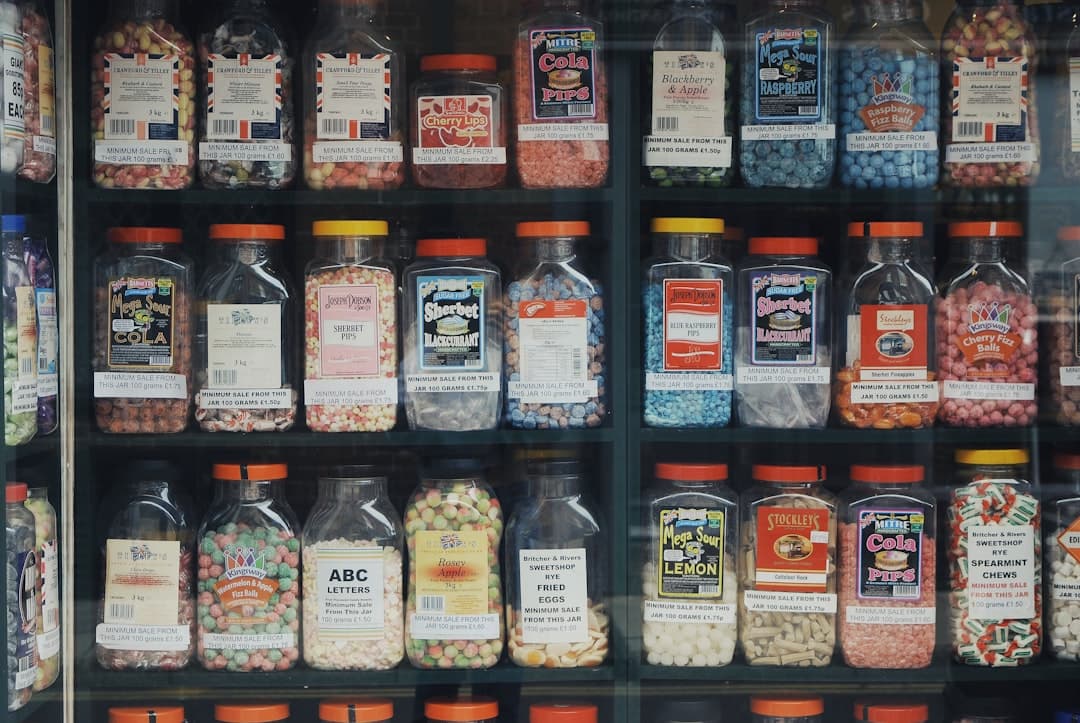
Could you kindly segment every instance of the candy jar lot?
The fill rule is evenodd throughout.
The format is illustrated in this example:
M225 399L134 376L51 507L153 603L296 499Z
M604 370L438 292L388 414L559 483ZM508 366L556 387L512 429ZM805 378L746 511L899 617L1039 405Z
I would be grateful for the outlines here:
M404 58L395 41L388 37L380 25L385 4L379 0L318 0L318 22L308 37L303 56L304 140L304 175L308 187L315 190L346 189L392 189L401 186L405 178L404 143L408 125L406 118L406 84Z
M5 444L12 446L28 443L37 433L38 390L36 373L38 356L37 327L34 280L30 277L24 258L24 238L26 234L26 216L3 215L0 219L0 240L3 244L2 270L3 274L2 299L3 303L4 401L5 419L4 432Z
M47 488L43 487L29 488L25 506L33 515L35 523L35 542L39 565L39 607L36 645L38 658L37 673L33 688L35 692L46 689L55 682L60 672L60 654L61 638L60 631L59 558L57 520L56 511L49 501Z
M53 39L48 17L43 3L37 0L19 3L21 32L23 44L23 122L24 126L23 145L18 173L19 177L39 183L48 183L54 177L56 168L56 119L54 53ZM6 172L8 160L5 153L2 164ZM9 40L5 37L5 50ZM7 136L5 132L5 148L7 144Z
M8 711L18 710L30 702L37 673L36 666L37 653L36 634L38 627L37 615L40 608L39 567L35 541L35 519L25 505L28 487L22 483L7 482L5 489L6 511L5 547L6 569L6 633L7 647L6 676Z
M1059 660L1080 661L1080 455L1071 453L1057 453L1053 459L1052 481L1044 487L1046 529L1043 542L1049 599L1046 610L1047 654Z
M1048 298L1046 312L1050 318L1045 327L1047 338L1044 348L1048 397L1044 394L1045 408L1059 425L1080 426L1080 337L1076 334L1080 311L1074 300L1075 289L1080 288L1080 226L1067 226L1058 230L1059 253L1048 262L1046 288Z
M298 659L301 596L299 524L282 491L289 472L285 464L214 464L215 496L199 531L198 582L199 627L197 655L204 668L219 671L278 671L291 669Z
M195 46L178 24L177 0L111 0L109 18L95 42L92 59L91 114L94 159L93 180L102 188L183 189L191 185L195 166Z

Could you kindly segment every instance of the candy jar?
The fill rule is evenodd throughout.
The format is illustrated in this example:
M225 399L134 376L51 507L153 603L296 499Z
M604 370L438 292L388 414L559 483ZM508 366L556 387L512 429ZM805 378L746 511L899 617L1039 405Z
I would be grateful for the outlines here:
M56 174L56 120L54 52L53 37L48 17L42 0L24 0L19 3L23 56L23 119L24 125L23 148L18 174L20 178L39 183L49 183ZM6 50L7 40L5 36L4 41Z
M24 483L8 482L5 488L6 512L6 555L7 625L6 629L7 651L7 691L8 711L18 710L30 702L37 673L36 665L37 653L36 636L38 628L37 614L40 608L39 567L35 541L35 521L33 515L25 506L27 487Z
M578 256L579 245L591 234L588 222L577 221L518 222L517 238L532 244L537 262L527 273L507 286L504 302L505 342L504 371L507 381L505 419L512 428L557 429L595 427L601 425L607 413L607 369L604 298L600 283L583 274Z
M379 23L381 0L318 0L318 21L308 37L303 56L304 110L304 174L308 187L315 190L346 189L392 189L401 186L405 177L403 142L407 131L405 66L396 42L387 36Z
M59 357L59 334L55 268L48 249L48 241L37 233L24 235L23 243L24 260L35 289L35 303L37 318L37 338L38 435L48 435L58 428L59 385L58 375Z
M48 688L58 678L60 670L60 649L61 643L59 581L59 560L56 511L49 501L47 488L43 487L28 488L28 496L24 506L32 513L35 523L35 542L39 565L39 597L40 605L37 615L37 675L33 686L35 692Z
M942 33L941 59L942 119L941 127L944 149L943 184L960 187L995 187L1032 185L1038 176L1040 157L1035 95L1036 75L1036 54L1034 33L1023 18L1022 3L1009 0L959 0Z
M193 43L177 25L177 0L111 0L108 20L95 42L92 58L91 111L94 162L93 180L101 188L184 189L192 184L195 164L195 56Z
M646 264L643 297L645 334L644 365L645 373L644 418L646 425L656 427L724 427L731 419L734 332L733 313L734 284L730 262L719 253L725 222L721 219L695 218L654 218L651 223L654 256Z
M204 579L200 579L196 612L194 571L195 531L190 511L177 495L184 478L172 464L155 461L141 461L129 464L125 475L124 504L110 521L102 552L104 581L99 606L96 633L96 657L99 664L108 670L177 670L187 666L194 651L196 613L201 618L211 616L212 596Z
M112 433L178 433L186 429L191 413L191 402L193 329L192 325L193 261L182 249L182 234L179 228L121 227L108 230L109 247L94 262L94 403L96 424L101 431Z
M289 473L286 464L214 464L212 474L216 493L199 530L198 576L201 590L198 604L208 604L208 612L198 619L198 658L205 669L219 671L283 671L294 667L299 657L299 618L301 596L299 523L284 497L284 483Z
M866 264L854 281L845 303L846 330L839 338L844 345L843 366L835 375L835 407L841 424L859 428L890 429L912 429L932 426L938 410L938 386L935 373L937 361L931 321L935 290L933 283L913 259L917 242L923 236L923 224L916 222L873 222L865 224L869 243Z
M3 281L2 292L4 311L4 374L5 444L12 446L28 443L37 433L38 392L36 372L38 359L37 336L37 324L34 281L29 276L23 253L27 217L20 215L5 215L0 218L0 237L3 243Z
M384 431L394 428L397 420L397 281L393 264L382 256L389 226L385 221L316 221L311 228L316 247L315 256L307 265L305 273L305 373L304 392L307 427L311 430L321 432Z
M523 188L594 188L602 185L607 177L610 150L609 143L607 79L603 56L603 45L606 39L602 22L586 13L584 0L532 0L524 6L532 13L519 23L514 52L513 112L516 123L516 159L518 176Z
M646 662L651 665L672 666L714 667L730 664L734 653L737 634L736 624L738 519L737 496L727 485L728 465L721 464L657 463L655 467L655 483L647 495L648 550L642 569L642 644Z
M307 666L321 670L386 670L395 667L404 657L403 623L403 532L399 516L387 495L387 479L362 466L336 467L331 476L319 477L319 496L303 530L302 545L304 592L303 658Z
M504 643L502 585L499 563L499 546L503 529L502 507L491 488L484 479L479 463L465 459L445 458L430 466L405 508L404 521L409 558L408 571L409 579L406 609L406 647L410 662L417 668L490 668L498 662Z
M328 700L320 701L318 711L318 723L392 723L394 716L394 704L392 699L370 698L357 698L355 699Z
M199 36L200 86L204 89L200 102L199 167L200 179L206 188L254 188L279 189L291 185L297 166L293 144L295 133L295 115L293 91L294 45L267 0L227 0L216 7L208 29Z
M827 188L833 174L836 157L836 58L833 18L819 0L768 0L746 24L741 99L740 167L743 183L752 187Z
M942 297L937 306L935 330L939 373L943 383L939 422L950 427L1028 426L1035 422L1037 415L1035 396L1038 358L1037 343L1037 313L1025 279L1010 267L1006 257L1005 244L1022 239L1023 229L1019 222L956 222L949 225L949 236L965 241L965 262L954 278L944 280L940 286Z
M404 272L404 294L403 373L406 385L405 406L409 428L460 431L493 429L498 426L501 407L503 352L503 334L500 273L498 267L487 259L487 240L479 238L469 239L420 239L416 245L416 259Z
M1053 471L1050 484L1044 484L1043 492L1046 526L1043 541L1045 556L1044 564L1048 580L1047 590L1050 598L1046 608L1047 652L1052 658L1065 661L1080 661L1080 453L1058 452L1053 456Z
M506 527L507 594L506 609L507 644L510 660L519 666L553 668L594 667L603 663L609 651L610 624L606 551L607 540L598 515L583 492L585 477L581 464L572 460L555 460L531 464L528 473L527 497L518 503Z
M869 0L854 5L861 22L844 43L840 63L839 101L840 181L847 188L931 188L938 178L939 71L934 39L923 20L920 0Z
M650 125L646 132L643 160L651 183L661 187L684 186L724 187L732 183L732 150L735 132L733 113L734 109L736 53L727 43L721 27L722 19L707 0L672 0L672 5L654 41L651 59L651 110ZM726 15L733 16L732 7L725 5ZM726 23L724 29L732 29L733 23Z
M840 499L840 578L838 594L840 645L846 664L856 668L916 669L930 666L935 646L936 544L934 495L923 486L925 471L921 465L852 465L849 477L854 484L845 490ZM888 655L883 655L881 641L889 641Z
M1075 303L1076 290L1080 288L1080 226L1067 226L1059 229L1057 235L1059 247L1046 268L1046 281L1044 285L1049 321L1044 327L1047 334L1044 350L1047 373L1045 379L1049 388L1049 399L1044 398L1049 412L1058 424L1069 426L1080 426L1080 337L1076 333L1080 310Z
M1021 449L955 451L957 486L951 492L947 516L950 532L948 546L953 658L967 666L1009 667L1030 663L1039 656L1042 634L1040 503L1024 473L1029 461L1029 452Z

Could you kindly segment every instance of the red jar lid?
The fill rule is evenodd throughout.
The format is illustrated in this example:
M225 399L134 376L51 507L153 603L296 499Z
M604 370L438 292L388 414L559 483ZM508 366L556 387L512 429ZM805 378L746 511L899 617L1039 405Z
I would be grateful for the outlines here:
M481 257L486 255L486 238L445 238L443 239L419 239L416 244L416 256L421 257Z
M212 477L219 480L234 481L257 481L285 479L288 475L288 469L286 464L214 464L212 470Z
M820 715L824 712L824 706L823 699L819 697L803 696L782 696L756 697L751 698L751 713L768 717L804 717Z
M1057 452L1053 458L1053 466L1059 469L1076 470L1080 470L1080 453L1075 453Z
M496 71L496 59L493 55L477 54L435 54L421 57L420 68L421 72L444 70L471 70Z
M168 706L166 707L124 707L110 708L108 712L109 723L149 723L153 721L157 723L185 723L185 711L183 707L177 706Z
M209 238L215 240L265 240L276 241L285 239L285 229L283 225L267 224L214 224L209 227Z
M285 703L267 703L265 704L238 705L222 704L215 705L215 720L221 723L269 723L288 719L290 714L290 706Z
M378 723L392 720L394 713L393 701L389 699L354 699L350 700L324 701L319 704L319 719L326 723Z
M1012 221L992 221L988 222L959 222L949 224L948 231L949 236L953 238L964 237L1021 237L1023 233L1023 227L1021 223Z
M752 465L752 479L767 482L782 482L815 483L824 481L827 469L823 466L758 465Z
M596 723L598 719L598 706L586 704L534 704L529 707L529 723Z
M449 721L459 723L497 719L499 710L497 700L481 697L455 699L445 698L437 698L426 701L424 709L425 717L431 720Z
M817 254L819 245L817 239L813 237L756 237L749 240L748 252L752 255L785 255L812 256Z
M925 228L921 222L870 222L865 225L868 231L868 235L872 238L907 237L922 237Z
M866 222L854 221L847 224L847 236L850 238L860 238L866 236Z
M918 483L925 480L925 468L921 465L852 465L850 472L851 481L862 483Z
M1064 226L1059 229L1057 235L1057 239L1061 241L1080 241L1080 226Z
M178 244L182 242L182 231L178 228L156 227L114 227L107 230L107 240L112 243L130 243L135 244L144 243Z
M724 480L728 479L728 464L693 464L671 463L656 463L654 472L656 477L671 480L703 481Z
M24 502L27 498L28 494L28 488L25 483L17 482L8 482L5 489L5 496L7 504Z
M929 718L928 706L924 704L866 704L864 712L864 717L860 719L870 723L925 723Z
M585 221L532 221L532 222L519 222L516 227L516 236L521 237L581 237L590 235L590 224Z

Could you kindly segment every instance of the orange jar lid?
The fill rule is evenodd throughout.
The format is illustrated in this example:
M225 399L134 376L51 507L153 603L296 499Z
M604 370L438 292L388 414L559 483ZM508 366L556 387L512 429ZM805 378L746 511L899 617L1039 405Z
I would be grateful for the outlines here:
M914 237L922 237L924 232L924 225L920 222L870 222L865 225L869 236L873 238L905 237L909 238Z
M215 705L215 720L221 723L268 723L285 720L290 717L290 706L285 703L267 703L246 705L234 704L221 704Z
M238 481L256 481L285 479L288 475L288 469L286 464L214 464L212 470L212 477L217 480Z
M1023 235L1023 227L1021 223L1012 221L992 221L988 222L958 222L949 224L948 233L950 237L1019 237Z
M860 238L866 236L866 230L867 222L855 221L847 223L847 236L850 238Z
M860 719L871 723L924 723L928 720L929 714L928 706L924 704L869 704L865 705L864 717Z
M378 723L392 720L394 713L393 701L389 699L351 699L345 700L322 701L319 705L319 720L328 723Z
M533 221L529 222L521 222L516 225L516 237L580 237L590 235L591 230L589 222L584 221Z
M704 481L728 479L728 464L710 464L656 463L655 468L655 477L671 480Z
M267 224L214 224L209 227L209 238L215 240L234 240L238 241L249 240L278 241L285 239L285 227L281 225Z
M752 255L781 255L812 256L817 254L819 245L818 240L813 237L756 237L749 240L748 252Z
M487 254L487 241L483 238L445 238L435 239L419 239L416 244L416 256L421 257L481 257Z
M498 703L494 699L482 697L464 698L437 698L426 701L424 709L425 715L429 720L448 721L458 723L467 723L473 721L491 720L498 717Z
M1080 241L1080 226L1064 226L1059 229L1057 233L1057 239L1061 241Z
M529 723L596 723L598 719L598 711L597 706L588 704L532 704L529 709Z
M823 481L826 475L826 468L822 466L759 465L758 465L752 465L752 479L767 482L782 482L815 483Z
M158 227L114 227L107 230L107 240L112 243L129 243L133 244L146 243L177 244L182 243L182 232L180 228Z
M169 706L167 707L124 707L110 708L108 712L108 723L185 723L185 708L178 706Z
M918 483L925 480L925 468L921 465L852 465L850 472L851 481L863 483Z
M437 54L422 56L420 63L421 72L445 70L469 70L496 71L496 59L494 55L478 54Z
M1053 466L1060 469L1076 470L1080 470L1080 453L1057 452L1053 458Z
M752 697L750 707L753 714L776 717L803 717L821 715L824 711L824 703L822 697L802 696L773 696L768 697Z
M25 483L17 482L7 482L5 490L5 499L8 504L24 502L27 498L28 494L28 487Z

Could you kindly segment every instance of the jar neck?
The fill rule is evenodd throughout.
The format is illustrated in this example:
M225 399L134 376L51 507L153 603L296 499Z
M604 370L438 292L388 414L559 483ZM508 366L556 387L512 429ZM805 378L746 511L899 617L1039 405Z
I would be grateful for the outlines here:
M972 465L961 467L961 472L964 478L968 479L979 478L993 480L1007 480L1016 481L1021 479L1024 471L1022 466L1014 465Z
M574 240L567 238L545 238L536 240L536 255L539 262L566 262L572 260L575 255Z
M706 481L708 480L688 480L664 479L663 481L667 484L682 491L695 492L707 492L709 487L716 485L723 484L724 480Z
M116 247L122 251L126 250L129 254L134 254L146 252L163 253L167 245L160 242L139 242L131 244L117 244Z
M818 8L822 4L817 0L769 0L768 6L770 9L778 11L783 10L804 10Z
M269 244L257 241L245 241L241 242L222 243L218 244L218 252L223 260L234 261L247 265L253 265L265 263L271 259L271 249Z
M658 236L654 244L654 253L684 261L701 261L714 254L719 243L712 237L705 234L698 235L686 234L673 234L669 235Z
M870 241L868 252L868 261L881 264L899 264L909 261L911 257L912 243L910 239L892 238L875 238Z
M48 489L45 487L30 487L28 490L28 499L41 500L48 502Z
M145 479L143 480L137 480L129 481L127 485L130 494L135 495L153 495L158 496L162 493L167 491L169 486L169 482L162 480Z
M576 496L580 494L580 479L576 476L539 476L529 480L529 494L534 497L541 498L552 498Z
M246 503L265 501L275 497L277 482L266 480L260 481L248 480L242 481L228 480L219 482L222 498L227 501Z
M858 5L857 13L865 23L891 23L922 19L922 8L921 3L911 0L864 0Z
M539 9L547 11L557 11L559 10L572 13L579 13L583 12L583 4L581 0L540 0L535 4Z
M318 7L319 16L323 18L332 17L352 17L368 19L373 18L379 8L380 0L319 0Z
M1002 261L1003 257L1002 241L998 238L982 238L971 240L969 244L968 253L969 260L973 262L994 263Z
M809 494L820 488L820 483L808 481L806 482L766 482L765 484L767 489L773 489L780 493L790 493L795 492Z
M177 13L177 0L112 0L112 17L122 19L139 19L157 17L175 17Z
M383 477L375 477L371 478L319 478L319 497L337 502L368 503L387 495L387 480Z
M317 242L317 252L323 258L341 261L361 261L369 259L376 255L377 243L374 239L367 237L333 237L331 238L320 238Z

